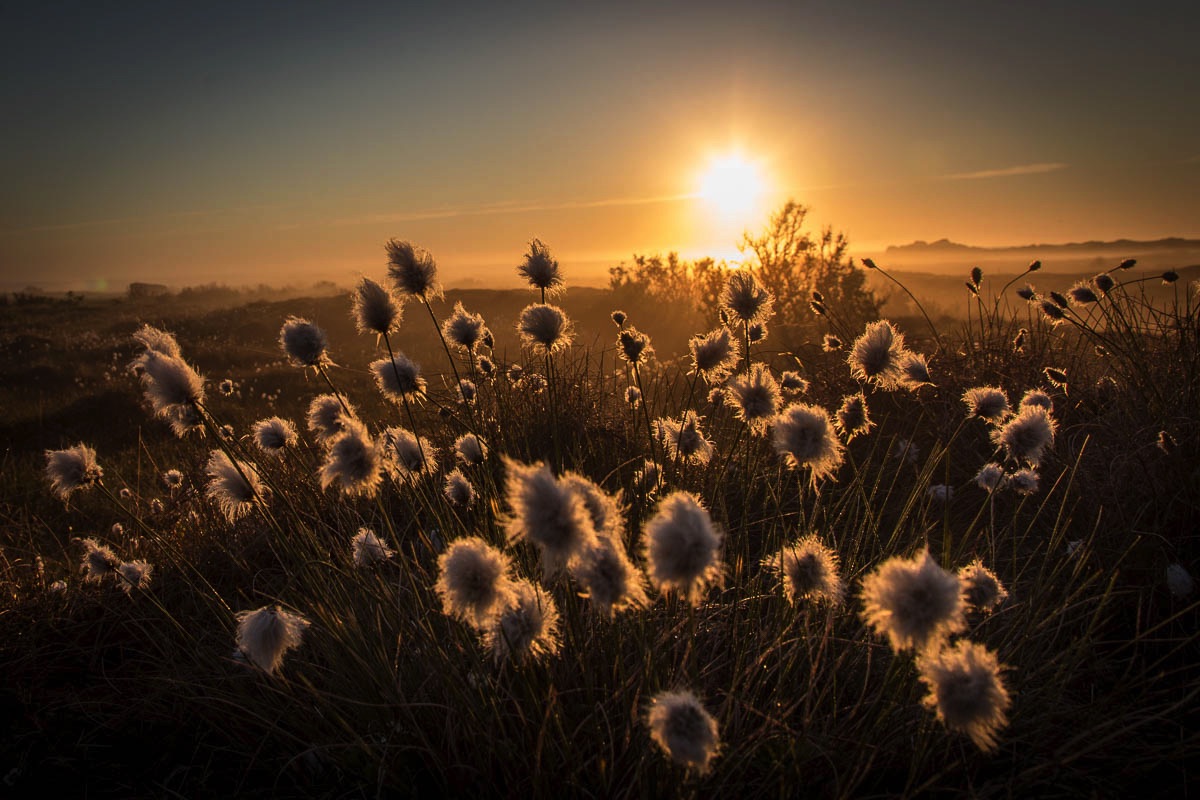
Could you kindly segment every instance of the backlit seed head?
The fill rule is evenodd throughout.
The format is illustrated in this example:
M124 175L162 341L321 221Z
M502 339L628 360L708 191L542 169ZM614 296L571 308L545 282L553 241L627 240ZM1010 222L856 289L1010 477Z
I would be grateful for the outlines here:
M431 253L407 241L391 239L384 245L388 258L388 273L396 289L402 294L415 297L425 302L442 297L442 289L437 279L437 265Z
M1010 699L1001 677L1002 668L993 652L981 645L963 639L954 645L935 652L926 653L918 662L921 680L930 690L922 702L927 707L934 710L947 729L968 735L976 746L986 752L995 751L997 734L1008 722L1006 713L1010 705Z
M878 635L886 636L895 651L933 649L950 635L965 629L964 609L958 577L940 567L926 549L911 559L893 557L882 564L862 581L863 618Z
M296 317L289 317L281 328L279 341L282 349L294 365L308 367L322 366L331 362L327 354L328 340L323 330L308 320Z
M702 774L706 773L712 760L717 756L720 746L717 722L691 691L661 692L652 699L645 721L650 730L652 739L674 762L687 769Z

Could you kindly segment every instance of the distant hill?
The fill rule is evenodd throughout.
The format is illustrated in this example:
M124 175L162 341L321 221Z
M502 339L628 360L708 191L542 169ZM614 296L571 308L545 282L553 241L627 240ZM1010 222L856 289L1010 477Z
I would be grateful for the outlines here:
M881 265L938 272L957 272L978 265L1017 269L1034 260L1041 260L1045 270L1056 272L1084 271L1118 263L1127 258L1137 259L1142 266L1157 268L1175 268L1200 264L1200 239L1171 237L1156 240L1144 241L1125 239L1068 243L1049 243L1002 247L980 247L941 239L933 242L919 241L904 245L892 245L875 257Z

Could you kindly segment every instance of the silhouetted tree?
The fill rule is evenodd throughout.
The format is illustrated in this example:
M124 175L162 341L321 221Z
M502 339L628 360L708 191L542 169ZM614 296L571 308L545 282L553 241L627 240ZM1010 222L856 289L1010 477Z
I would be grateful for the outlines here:
M848 241L843 233L835 233L827 225L815 239L803 229L808 208L790 199L772 216L766 228L759 237L745 233L738 249L752 256L744 265L754 270L758 278L775 296L776 322L785 325L801 325L815 321L816 317L809 305L815 291L821 294L825 307L852 329L859 329L866 321L878 319L881 301L866 285L866 274L848 255Z

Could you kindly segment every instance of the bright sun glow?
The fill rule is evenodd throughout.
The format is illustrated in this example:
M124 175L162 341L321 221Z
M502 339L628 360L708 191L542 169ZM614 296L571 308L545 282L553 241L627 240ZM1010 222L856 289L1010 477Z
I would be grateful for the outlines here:
M758 165L739 154L731 154L712 159L701 178L699 195L712 205L721 217L728 220L741 219L754 215L759 211L759 205L766 188L765 181Z

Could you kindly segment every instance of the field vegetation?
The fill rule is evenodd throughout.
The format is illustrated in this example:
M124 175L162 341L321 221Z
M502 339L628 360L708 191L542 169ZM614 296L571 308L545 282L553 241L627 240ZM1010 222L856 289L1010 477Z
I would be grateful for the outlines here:
M784 209L742 270L645 257L614 272L611 290L573 289L549 249L535 239L518 266L529 291L442 293L433 256L405 241L388 242L386 264L347 295L202 303L196 297L13 305L3 313L0 606L0 768L7 792L30 794L86 785L92 793L159 796L262 792L277 796L510 795L666 796L1128 795L1159 786L1179 797L1199 756L1200 641L1193 581L1200 525L1200 297L1191 278L1118 264L1071 286L1037 288L1038 264L1002 283L980 273L961 276L960 316L932 313L886 264L855 264L832 234L797 241L796 209Z

